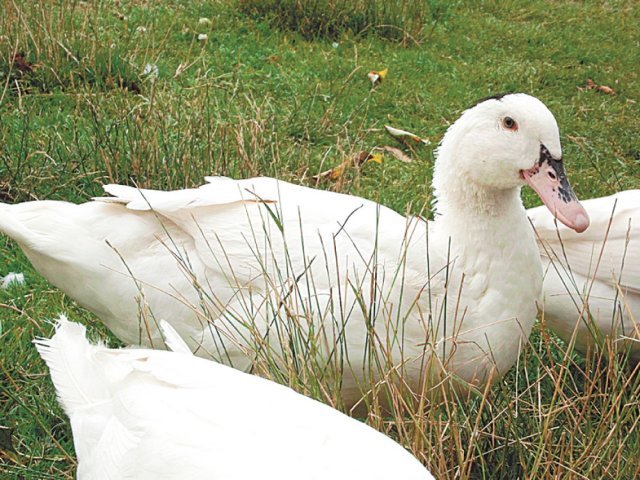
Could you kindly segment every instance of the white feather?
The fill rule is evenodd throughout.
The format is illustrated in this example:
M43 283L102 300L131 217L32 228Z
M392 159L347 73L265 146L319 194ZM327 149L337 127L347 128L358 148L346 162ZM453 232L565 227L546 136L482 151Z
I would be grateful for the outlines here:
M38 351L49 367L52 378L57 387L57 391L62 404L68 415L72 415L75 411L88 405L100 405L108 395L104 381L98 377L98 369L92 363L92 349L85 340L86 328L80 324L69 322L65 315L61 315L57 321L56 334L50 339L37 339L33 341ZM74 368L73 365L83 365L83 368Z
M0 288L4 289L8 288L11 284L18 285L23 285L25 282L24 273L9 272L6 276L0 276Z
M164 336L164 340L167 347L172 351L177 353L181 353L185 354L192 355L191 349L188 346L171 325L164 320L160 320L160 328Z

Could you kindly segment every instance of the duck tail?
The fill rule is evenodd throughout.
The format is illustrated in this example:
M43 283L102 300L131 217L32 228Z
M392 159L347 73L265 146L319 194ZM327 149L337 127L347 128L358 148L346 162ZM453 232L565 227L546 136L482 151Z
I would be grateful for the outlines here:
M11 212L12 205L0 203L0 232L10 237L16 241L23 244L29 244L29 239L32 235L29 229L14 217L16 216Z
M103 403L109 396L103 372L95 357L96 352L106 349L100 345L93 345L87 340L85 327L79 324L71 322L62 314L57 321L55 334L50 338L36 338L34 343L40 355L48 366L58 397L66 412L70 416L78 409L99 403Z

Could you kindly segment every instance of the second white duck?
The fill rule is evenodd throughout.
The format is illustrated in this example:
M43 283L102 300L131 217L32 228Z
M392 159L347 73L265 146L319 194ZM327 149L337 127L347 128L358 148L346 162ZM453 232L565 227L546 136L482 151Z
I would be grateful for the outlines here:
M583 204L591 219L591 225L583 234L579 235L560 224L542 207L528 210L528 214L536 230L544 267L544 282L542 308L545 322L567 342L574 341L578 349L585 350L593 339L601 335L611 336L614 341L624 343L633 358L640 360L640 190L630 190L606 197L586 200Z

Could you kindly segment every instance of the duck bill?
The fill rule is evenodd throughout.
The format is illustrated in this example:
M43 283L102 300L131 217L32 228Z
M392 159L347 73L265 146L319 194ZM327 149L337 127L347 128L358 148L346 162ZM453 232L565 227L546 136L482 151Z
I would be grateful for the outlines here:
M589 216L578 200L567 178L562 160L554 159L545 147L541 145L540 159L532 169L521 171L522 178L533 188L550 211L560 222L579 233L585 231L589 225Z

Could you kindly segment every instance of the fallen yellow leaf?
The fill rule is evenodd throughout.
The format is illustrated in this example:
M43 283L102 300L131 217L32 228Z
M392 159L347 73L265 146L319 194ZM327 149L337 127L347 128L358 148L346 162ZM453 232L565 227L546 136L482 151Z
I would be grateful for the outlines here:
M387 75L388 73L388 68L385 68L385 69L378 71L373 70L368 73L368 77L374 87L377 84L382 82Z
M383 154L378 152L376 153L371 154L368 160L371 161L381 164L383 160Z
M353 166L357 168L369 161L373 161L377 163L381 163L383 158L383 153L373 153L370 151L360 151L352 157L344 161L337 166L322 172L312 177L315 181L337 181L343 176L347 168Z

